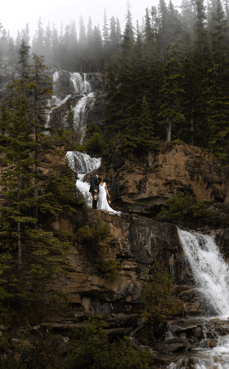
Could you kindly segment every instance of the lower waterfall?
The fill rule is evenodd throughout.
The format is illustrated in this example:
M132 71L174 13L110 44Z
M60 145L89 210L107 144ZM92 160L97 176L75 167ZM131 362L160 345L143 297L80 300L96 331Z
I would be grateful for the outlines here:
M223 256L214 241L215 237L196 233L194 234L178 229L179 238L187 260L194 276L196 287L205 299L206 303L211 309L215 311L217 316L225 321L229 316L229 269L228 265L224 260ZM229 369L229 335L221 336L216 332L217 342L217 346L211 349L200 344L200 347L191 352L188 356L179 359L176 363L172 362L167 369L186 369L190 368L201 369ZM204 336L203 343L206 338ZM207 318L210 320L213 318Z
M216 315L225 315L229 316L229 266L225 262L223 257L214 241L214 237L200 234L194 234L178 229L179 238L187 259L190 265L195 280L196 286L204 297L207 303L216 313Z
M90 184L86 182L84 182L84 176L89 173L90 173L101 166L101 158L92 158L87 154L80 152L75 151L75 152L71 151L67 151L66 157L72 170L76 173L77 171L78 178L76 182L76 187L83 195L86 200L87 204L87 206L92 207L92 197L90 193L89 192Z

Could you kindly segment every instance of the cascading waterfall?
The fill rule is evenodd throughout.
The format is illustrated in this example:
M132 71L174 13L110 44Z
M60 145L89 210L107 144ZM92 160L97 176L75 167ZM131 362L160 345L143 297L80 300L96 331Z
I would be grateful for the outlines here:
M227 319L229 315L229 268L214 241L214 237L200 234L194 234L178 229L179 238L187 259L192 270L197 289L201 292L207 302L216 312L219 316L223 316ZM217 339L217 346L211 349L207 349L201 348L197 349L196 354L191 358L193 363L189 367L187 358L180 359L175 363L171 363L168 367L168 369L184 369L192 367L198 369L229 369L229 336L224 336Z
M49 127L51 115L54 109L55 109L66 103L66 102L71 96L71 94L67 95L64 99L61 99L57 96L58 92L57 84L59 77L59 73L57 70L53 75L53 81L52 86L53 84L53 92L54 94L50 100L48 101L47 106L50 107L47 112L47 117L45 127L47 128ZM53 106L55 107L52 107Z
M74 115L74 129L80 133L81 137L81 144L84 138L86 129L86 112L93 107L95 99L90 84L87 80L87 74L83 72L83 76L79 73L69 73L69 78L74 88L74 92L76 96L79 95L81 97L72 110ZM58 83L61 72L57 71L53 75L53 91L54 95L53 95L51 100L49 100L47 105L50 107L47 112L47 117L45 127L49 127L51 115L53 110L61 106L67 102L67 100L73 95L69 94L63 99L58 98ZM51 106L55 105L55 107Z
M80 95L87 94L91 92L91 88L90 84L87 80L87 76L85 72L83 75L83 79L80 73L74 72L76 73L70 73L70 79L73 84L75 91L75 93Z
M45 127L47 128L49 127L50 119L52 112L55 109L66 103L70 96L72 95L68 95L62 100L57 97L58 96L53 95L51 100L48 101L48 106L51 108L49 108L46 121ZM51 106L55 105L56 106L52 107Z
M80 143L82 143L85 135L86 127L86 107L91 108L93 108L92 107L94 103L94 93L89 93L88 96L85 96L81 98L73 109L74 117L74 129L77 130L78 128L78 131L81 135Z
M86 182L83 181L85 175L92 172L93 171L101 166L101 158L92 158L88 155L84 153L75 151L76 152L68 151L66 155L66 157L68 161L70 166L74 172L77 172L79 178L76 182L76 186L78 190L82 193L86 200L89 207L92 207L92 197L90 193L89 192L90 184Z
M214 241L214 237L200 234L194 234L178 229L179 238L187 259L191 267L197 288L201 292L205 299L218 315L229 315L229 269L223 258L223 257Z

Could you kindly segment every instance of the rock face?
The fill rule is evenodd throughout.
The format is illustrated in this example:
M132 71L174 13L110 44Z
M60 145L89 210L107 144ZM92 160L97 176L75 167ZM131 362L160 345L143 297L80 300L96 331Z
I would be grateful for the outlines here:
M109 225L112 236L111 245L103 255L103 259L117 261L122 263L123 269L118 279L114 280L110 279L105 279L98 275L97 266L100 260L95 258L92 261L88 254L89 250L79 245L76 248L79 254L68 256L69 267L66 269L70 274L62 275L54 285L50 287L49 294L54 290L63 290L68 295L69 301L74 308L75 313L108 315L115 314L136 314L143 309L139 299L141 288L142 271L148 272L153 261L156 260L163 264L165 268L172 273L175 285L174 290L175 295L180 298L184 305L184 309L181 313L190 316L197 315L204 309L201 305L201 299L195 290L193 278L190 270L185 260L183 251L180 245L176 226L171 224L161 223L139 216L126 214L122 214L121 217L110 215L106 212L97 210L91 210L88 219L90 225L95 226L98 219ZM74 231L74 225L61 223L61 219L52 224L55 231L64 225L66 230L70 230Z
M187 145L173 145L166 143L160 146L158 151L154 151L149 153L148 157L143 158L134 158L134 161L128 159L121 145L117 146L98 172L105 176L113 201L113 205L120 208L118 209L145 215L152 216L156 214L167 199L172 198L177 191L187 191L195 196L197 201L214 201L220 204L229 204L229 190L228 171L222 170L219 164L214 163L211 153L207 150L203 150L199 148Z

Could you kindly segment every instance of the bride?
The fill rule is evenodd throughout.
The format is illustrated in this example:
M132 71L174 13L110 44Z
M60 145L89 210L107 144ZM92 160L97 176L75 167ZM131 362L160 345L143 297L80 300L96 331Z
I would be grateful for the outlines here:
M121 215L121 213L122 212L113 210L109 205L107 199L107 195L110 197L107 187L106 182L105 184L104 180L103 177L99 178L99 192L97 205L97 209L109 211L110 215L117 214L117 215Z

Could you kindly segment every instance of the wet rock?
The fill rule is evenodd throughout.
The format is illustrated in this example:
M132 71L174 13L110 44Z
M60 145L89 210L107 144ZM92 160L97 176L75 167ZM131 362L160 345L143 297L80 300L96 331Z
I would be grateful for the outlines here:
M203 336L203 332L201 327L198 327L194 329L193 332L193 336L199 339L201 339Z
M111 342L117 339L118 338L122 339L124 336L124 332L125 334L124 328L115 328L113 329L106 329L106 332L108 336L109 341Z
M136 314L132 314L128 315L122 314L121 313L116 315L110 319L107 320L107 324L108 323L110 328L115 327L128 327L133 326L137 323L137 319L138 315Z
M67 332L72 329L80 328L80 325L78 324L72 323L68 322L70 323L43 323L42 322L41 327L49 330L50 331L57 332L55 333Z
M159 343L155 346L155 350L157 351L164 352L171 352L180 351L187 347L188 343L183 340L180 338L174 338L172 339L167 341L163 343Z
M202 340L200 343L200 347L207 347L212 348L216 346L217 346L217 342L213 340L209 340L205 339L206 340Z

